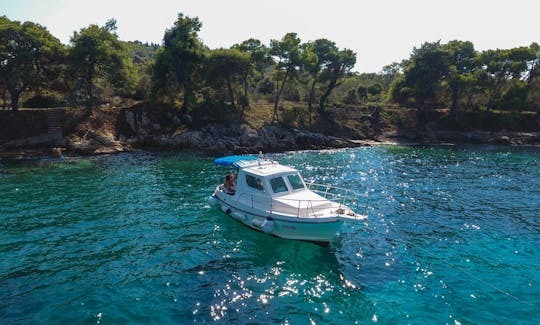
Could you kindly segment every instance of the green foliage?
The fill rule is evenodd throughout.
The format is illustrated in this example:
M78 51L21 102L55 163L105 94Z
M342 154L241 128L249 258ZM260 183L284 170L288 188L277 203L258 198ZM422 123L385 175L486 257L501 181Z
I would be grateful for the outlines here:
M318 111L321 116L325 115L325 107L329 98L332 93L340 84L341 80L345 80L356 63L356 54L348 49L340 50L335 43L326 39L319 39L302 45L303 62L302 67L310 80L305 84L309 85L307 102L308 106L309 124L311 125L312 113L312 106L318 100ZM352 103L356 102L356 95L348 87L340 97L345 102Z
M532 106L533 91L538 69L539 55L539 46L535 43L528 47L520 47L507 50L488 50L478 54L471 42L459 41L455 40L446 44L434 43L424 43L419 49L415 48L410 58L402 63L403 77L400 77L400 69L395 66L386 68L386 75L395 74L389 92L391 100L402 105L411 105L421 108L432 108L447 104L454 115L461 107L465 111L470 107L486 106L488 110L493 107L512 106L512 109L521 110Z
M392 101L399 104L401 106L408 107L412 105L412 98L413 98L412 94L413 92L411 88L407 86L404 75L400 75L394 79L390 86L389 91L389 96Z
M361 97L364 93L366 92L361 92L354 89L350 89L347 94L343 99L343 103L351 105L354 105L359 103L359 97L357 94L363 94L361 95L360 95L360 99L365 101L366 97Z
M294 106L289 109L284 110L282 114L283 123L290 126L297 127L305 127L310 125L306 125L306 119L308 112L304 106Z
M244 89L244 93L242 97L242 107L249 107L249 93L250 85L264 79L264 74L267 69L272 66L273 62L270 56L268 48L257 39L249 39L241 43L234 45L232 48L240 51L248 55L249 60L241 76Z
M271 40L270 45L270 54L274 57L276 62L275 69L275 76L276 84L279 88L275 93L273 120L277 120L277 111L279 104L280 98L283 92L286 83L289 77L293 76L302 63L302 56L300 46L301 40L298 38L296 33L288 33L280 40Z
M118 36L115 33L116 25L116 21L112 19L107 22L105 26L91 25L74 33L70 40L72 45L69 51L69 71L75 81L74 88L74 94L86 91L87 101L87 106L92 107L96 101L94 90L96 86L96 82L102 80L111 84L115 87L128 93L134 89L136 72L130 59L127 46L122 42L118 40Z
M298 83L298 82L291 81L286 85L282 96L284 100L295 102L300 102L302 97L301 88Z
M535 64L534 62L538 59L533 46L529 47L520 47L507 50L489 50L482 53L480 57L480 63L484 66L488 77L485 81L485 85L489 93L489 97L486 105L489 110L500 98L505 88L511 80L521 80L529 71L529 66Z
M197 34L203 24L196 18L191 18L179 13L177 19L172 28L168 29L165 33L163 40L163 45L157 53L152 75L152 92L156 97L164 96L175 100L179 94L182 95L182 108L185 113L194 100L196 87L198 83L198 70L203 60L203 47L198 38Z
M259 93L269 95L267 94L272 94L275 88L275 85L273 81L267 78L264 79L257 83L257 90Z
M414 48L410 60L404 70L405 79L404 80L405 85L408 89L408 93L412 95L417 107L424 109L425 105L428 101L432 104L436 99L436 95L440 88L440 84L444 76L448 74L448 55L438 41L433 43L425 43L419 48Z
M237 88L241 85L241 79L245 76L245 72L249 67L249 62L250 58L248 53L242 52L237 49L219 49L217 50L209 51L206 56L205 65L205 76L208 83L219 91L219 89L226 89L226 93L231 106L235 111L236 107L235 98L239 97Z
M508 89L503 95L500 101L493 105L497 108L504 109L508 109L520 112L529 108L531 104L528 99L528 85L523 82L517 82Z
M62 107L66 105L67 103L63 96L55 93L45 92L36 95L24 101L24 107L31 108L47 108Z
M325 106L328 98L333 90L338 85L338 81L348 75L356 62L356 55L352 50L345 49L332 53L330 61L327 67L321 75L321 80L327 84L319 100L319 107L318 109L320 114L325 114Z
M419 108L422 112L416 116L430 117L435 108L449 108L458 126L460 117L485 109L498 109L515 112L532 109L540 110L540 46L536 43L527 46L477 52L471 42L454 40L444 44L440 42L424 43L405 60L385 66L380 73L351 73L356 61L356 53L347 49L341 49L331 40L321 38L303 44L296 33L288 33L278 40L272 40L268 46L256 39L251 38L228 49L207 49L197 36L203 24L196 18L187 17L180 13L172 28L165 30L162 45L120 41L116 33L116 22L113 18L103 26L91 25L73 34L70 46L66 48L42 26L29 22L20 23L0 16L0 90L4 99L8 93L14 110L19 106L19 97L26 99L25 106L61 106L70 89L73 102L80 100L91 107L99 100L115 95L142 100L149 98L181 103L183 112L192 114L196 123L227 120L232 116L237 119L255 101L271 114L271 104L261 104L263 100L273 104L273 120L277 120L279 111L282 120L299 126L312 125L313 108L317 107L319 125L324 118L330 119L342 114L341 110L349 112L392 101L402 106Z
M303 67L311 78L311 85L309 91L308 103L309 123L311 125L312 106L316 99L317 85L323 82L322 78L325 74L325 70L331 65L333 60L337 55L338 49L334 43L326 39L318 39L313 42L309 42L303 46L304 50L304 54Z
M134 99L146 99L150 97L151 87L152 66L155 60L156 53L160 46L156 44L149 44L138 41L130 42L125 43L129 51L131 60L136 70L136 80L137 80L133 96Z
M465 89L470 87L474 81L474 71L478 68L476 60L476 52L472 43L454 40L443 46L443 49L448 53L447 72L446 79L443 83L443 86L445 82L449 89L451 101L451 109L453 113L458 109L459 99L461 94Z
M65 52L64 48L57 38L52 36L45 27L32 22L27 22L21 23L17 21L11 21L3 15L0 19L0 74L1 86L10 93L12 110L18 110L20 94L27 90L37 90L41 87L46 86L59 72Z

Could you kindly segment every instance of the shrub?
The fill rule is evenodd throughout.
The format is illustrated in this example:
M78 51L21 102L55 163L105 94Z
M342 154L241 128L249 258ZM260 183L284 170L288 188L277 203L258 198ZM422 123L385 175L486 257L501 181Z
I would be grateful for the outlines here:
M23 106L29 108L49 108L66 106L66 100L61 96L57 94L53 93L42 93L34 96L30 98L23 103Z

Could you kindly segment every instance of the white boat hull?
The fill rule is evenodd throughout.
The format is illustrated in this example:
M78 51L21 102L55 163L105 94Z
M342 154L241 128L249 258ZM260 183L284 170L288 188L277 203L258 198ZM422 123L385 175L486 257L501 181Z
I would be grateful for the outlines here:
M213 194L209 200L210 205L219 207L221 211L234 219L255 230L260 231L278 237L289 239L327 243L333 241L337 236L337 232L343 223L343 220L337 216L333 216L322 218L297 218L279 215L274 213L270 215L264 215L259 211L250 211L244 207L235 207L230 202L226 202L227 198L221 198Z

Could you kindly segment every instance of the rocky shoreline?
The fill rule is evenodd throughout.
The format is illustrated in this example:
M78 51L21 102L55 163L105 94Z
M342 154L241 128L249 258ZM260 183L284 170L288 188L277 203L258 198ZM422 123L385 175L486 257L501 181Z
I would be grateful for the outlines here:
M433 145L440 144L480 144L534 146L540 146L540 132L472 131L465 132L461 131L435 130L428 128L417 130L386 131L368 139L351 139L302 130L287 128L281 125L265 123L260 127L254 127L245 123L233 126L210 124L199 129L193 128L186 128L180 117L172 113L150 115L149 111L125 110L108 116L102 112L97 112L67 135L59 128L49 128L47 132L34 136L0 142L0 159L18 159L30 157L51 156L93 155L117 153L141 149L177 150L218 154L237 154L256 153L261 150L265 152L278 152L300 150L314 150L343 148L385 144Z
M198 130L189 130L170 132L165 132L159 124L149 122L144 124L144 118L137 123L128 123L127 128L113 129L107 127L98 129L83 127L65 137L56 135L46 134L0 143L0 158L16 159L39 156L52 156L93 155L117 153L141 149L148 149L175 150L224 154L237 154L256 153L261 150L265 152L277 152L297 150L310 150L355 147L368 145L367 141L357 141L326 135L320 133L292 130L276 125L266 125L257 129L244 125L237 127L210 124Z
M211 154L243 154L256 153L260 150L267 152L277 152L303 150L314 150L346 148L377 145L430 145L451 144L455 145L476 144L523 146L540 146L540 133L508 132L484 132L480 131L466 132L444 131L431 132L428 136L421 134L390 132L379 136L375 139L347 139L324 135L319 133L288 130L275 126L267 126L257 130L246 128L236 129L212 125L206 127L201 130L189 131L173 135L147 135L135 138L131 137L122 139L93 132L88 132L82 137L72 135L58 141L51 141L45 137L42 142L34 143L35 139L28 140L20 146L16 146L3 144L0 148L0 159L22 159L32 157L52 157L109 154L145 149L160 150L175 150L197 152L203 152Z

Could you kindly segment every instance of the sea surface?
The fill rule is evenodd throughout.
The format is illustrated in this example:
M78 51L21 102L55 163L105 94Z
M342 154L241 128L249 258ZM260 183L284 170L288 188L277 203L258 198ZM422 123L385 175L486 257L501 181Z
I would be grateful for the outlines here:
M158 324L222 323L257 324L539 324L540 313L540 149L481 146L462 147L418 147L380 146L342 150L299 152L267 155L283 163L298 167L307 181L324 182L368 193L367 221L343 226L338 241L325 247L310 243L280 239L250 230L207 204L207 198L226 171L214 169L213 157L197 154L141 152L95 157L32 160L0 164L0 324L62 323L101 324L153 323Z

